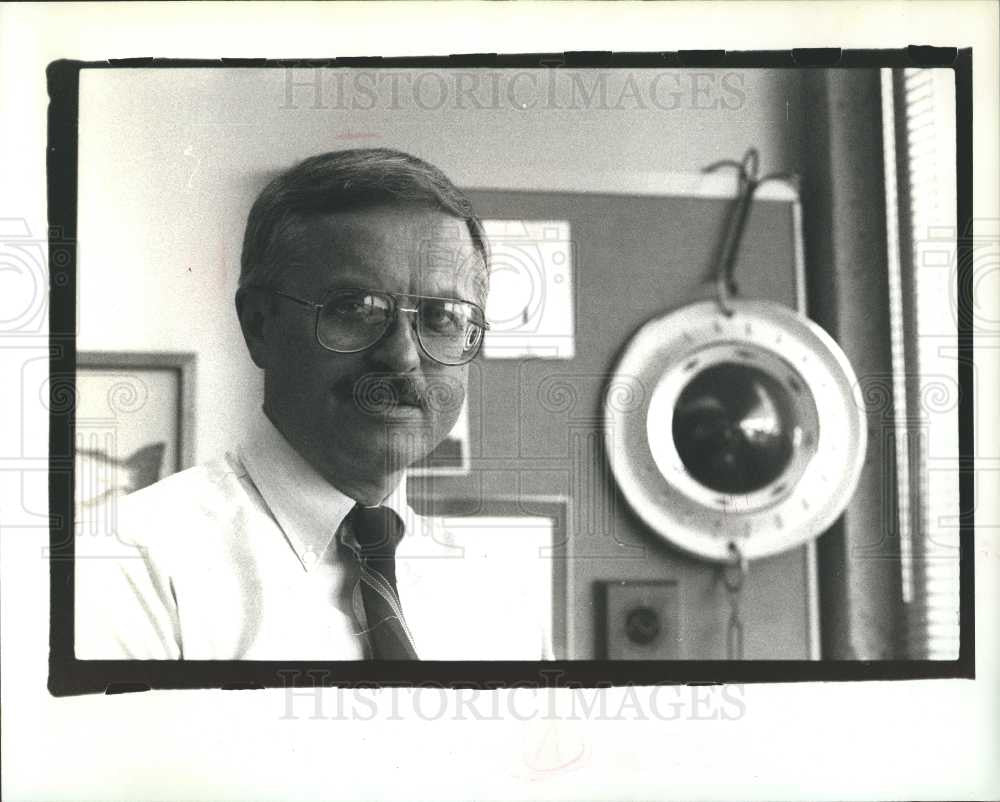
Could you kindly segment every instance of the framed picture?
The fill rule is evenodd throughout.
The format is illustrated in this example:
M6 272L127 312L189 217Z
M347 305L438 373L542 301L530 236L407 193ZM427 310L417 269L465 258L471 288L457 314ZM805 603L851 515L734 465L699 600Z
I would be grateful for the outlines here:
M196 356L190 353L152 352L79 352L77 356L75 454L75 502L78 509L88 509L112 495L133 492L194 464L194 397Z

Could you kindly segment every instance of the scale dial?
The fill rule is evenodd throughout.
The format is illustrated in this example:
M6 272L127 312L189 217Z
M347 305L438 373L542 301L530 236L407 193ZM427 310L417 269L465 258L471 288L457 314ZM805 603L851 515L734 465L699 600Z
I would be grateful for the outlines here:
M733 316L726 316L713 301L691 304L649 321L634 335L621 356L605 395L605 443L612 470L629 504L654 531L682 550L708 560L731 560L730 542L736 544L747 559L765 557L797 546L823 532L844 509L856 487L864 459L866 439L864 404L851 366L837 344L820 327L786 307L769 302L732 299Z

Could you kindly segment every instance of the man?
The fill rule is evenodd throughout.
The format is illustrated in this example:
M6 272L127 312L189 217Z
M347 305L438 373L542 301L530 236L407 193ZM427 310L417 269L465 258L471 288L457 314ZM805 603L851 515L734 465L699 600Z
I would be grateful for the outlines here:
M326 153L306 160L269 183L255 202L247 222L236 307L250 357L264 373L263 407L244 444L224 459L177 474L119 501L116 532L123 549L116 559L77 560L77 656L83 658L200 659L538 659L552 656L543 624L506 615L505 578L470 568L436 519L417 516L406 502L405 469L432 451L453 428L465 397L470 361L478 355L485 331L488 251L483 229L468 200L435 166L398 151L375 149Z

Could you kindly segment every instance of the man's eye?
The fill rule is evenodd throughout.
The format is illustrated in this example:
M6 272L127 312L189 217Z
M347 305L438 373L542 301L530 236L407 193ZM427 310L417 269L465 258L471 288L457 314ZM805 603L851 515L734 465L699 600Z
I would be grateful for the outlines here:
M383 317L385 311L375 298L371 296L349 296L331 301L328 307L328 312L336 317L361 320L365 320L375 317Z
M423 320L432 330L438 333L450 333L464 331L468 321L468 317L458 305L452 304L436 303L425 305L423 312Z

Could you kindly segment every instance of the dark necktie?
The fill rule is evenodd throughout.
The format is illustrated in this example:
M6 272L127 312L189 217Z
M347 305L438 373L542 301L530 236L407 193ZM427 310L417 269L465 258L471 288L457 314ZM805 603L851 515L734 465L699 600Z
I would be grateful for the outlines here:
M404 620L397 589L395 569L395 550L403 534L403 523L392 510L383 506L367 507L357 504L348 516L360 549L349 546L359 561L362 596L367 623L367 632L374 659L387 660L419 659L411 636Z

